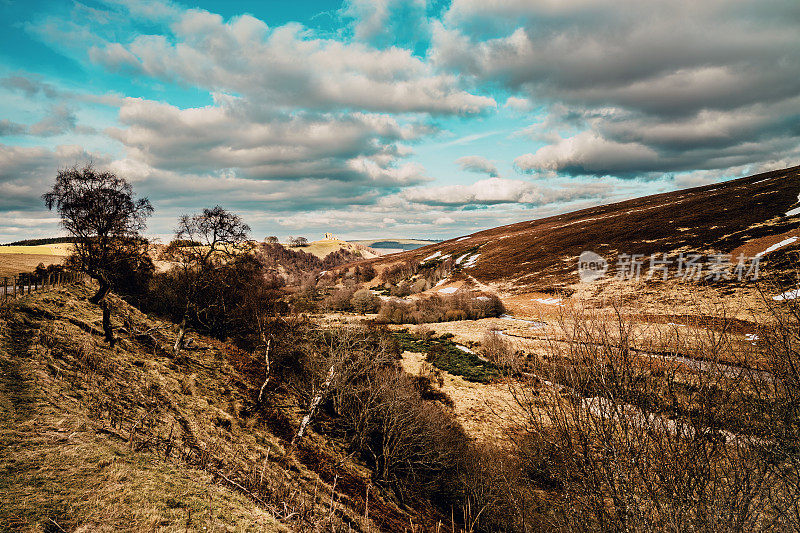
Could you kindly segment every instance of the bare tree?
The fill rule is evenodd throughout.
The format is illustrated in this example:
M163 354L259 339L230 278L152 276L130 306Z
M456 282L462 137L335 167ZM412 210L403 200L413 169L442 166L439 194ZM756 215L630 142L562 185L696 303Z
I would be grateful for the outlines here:
M185 303L178 336L174 346L176 356L182 349L189 319L192 314L198 315L198 302L203 291L209 289L208 285L215 283L214 273L238 258L249 253L251 246L247 241L250 228L239 216L218 206L210 209L206 208L199 214L191 216L185 215L180 218L173 243L167 251L168 255L176 261L182 277Z
M90 301L101 306L103 310L103 325L106 339L113 347L114 339L110 318L111 309L106 297L115 285L115 274L121 271L130 271L150 262L147 253L147 241L139 234L146 226L146 219L154 212L148 198L136 199L131 185L124 179L111 172L95 170L90 164L82 168L72 167L58 171L53 189L42 197L48 209L56 208L61 218L61 226L74 237L74 248L68 263L86 273L99 284L99 289Z

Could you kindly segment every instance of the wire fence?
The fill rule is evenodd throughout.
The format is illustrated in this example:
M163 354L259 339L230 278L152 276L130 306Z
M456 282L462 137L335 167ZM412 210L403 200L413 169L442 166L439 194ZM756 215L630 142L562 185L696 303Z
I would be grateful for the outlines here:
M65 270L63 271L44 273L23 273L13 276L0 278L0 298L4 301L21 298L22 297L35 292L50 291L62 286L75 283L83 282L87 279L85 273L74 271Z

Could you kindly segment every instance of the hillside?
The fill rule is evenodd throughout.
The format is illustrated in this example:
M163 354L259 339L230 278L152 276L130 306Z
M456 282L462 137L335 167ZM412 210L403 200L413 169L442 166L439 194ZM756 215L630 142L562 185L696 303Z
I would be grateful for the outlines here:
M103 343L99 334L100 310L87 302L89 287L77 286L33 295L0 309L0 525L22 531L277 531L300 530L397 531L403 524L425 523L425 518L408 508L403 511L391 494L371 481L370 471L348 454L338 441L311 431L290 457L285 449L309 400L282 380L274 380L267 391L270 400L261 405L256 401L264 373L263 361L228 344L197 336L187 354L176 359L169 350L175 326L156 321L114 297L115 323L122 337L113 349ZM293 340L290 347L274 347L289 352L298 345Z
M378 257L378 253L367 246L354 242L350 242L339 239L321 239L321 240L309 242L307 246L287 246L288 250L301 251L314 255L322 260L329 254L341 250L345 250L354 253L360 254L363 258L368 259Z
M578 256L584 251L593 251L605 258L613 268L620 254L640 254L647 259L652 254L677 256L680 252L706 254L720 253L754 255L774 247L777 256L797 248L800 224L800 166L716 184L650 196L491 229L373 261L377 269L400 262L463 257L463 272L481 283L490 284L498 290L514 293L563 289L578 284L577 266Z

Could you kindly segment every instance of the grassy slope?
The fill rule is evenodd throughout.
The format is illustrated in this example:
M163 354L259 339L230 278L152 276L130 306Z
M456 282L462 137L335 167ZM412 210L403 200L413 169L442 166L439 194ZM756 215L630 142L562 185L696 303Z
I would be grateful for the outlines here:
M284 457L284 445L296 427L302 409L289 398L274 398L274 404L259 408L254 402L263 368L248 355L217 341L198 338L195 349L176 359L167 352L174 333L168 325L154 321L120 301L116 301L121 339L113 350L101 342L98 309L85 301L91 292L82 286L27 297L0 315L0 526L24 531L57 530L51 520L67 531L159 530L256 531L307 530L327 523L329 530L393 530L417 516L401 511L386 494L373 487L370 494L370 526L363 519L363 499L369 483L369 471L345 457L336 445L312 431L292 459ZM129 334L153 329L152 337Z
M36 254L0 254L0 278L6 277L10 278L21 273L27 273L35 270L38 265L43 264L46 266L53 264L61 264L65 258L61 256Z
M377 254L373 251L362 245L341 240L321 240L310 242L308 246L300 247L287 247L288 249L296 251L302 251L316 256L322 259L330 253L343 249L353 252L360 252L364 258L368 259L377 257Z
M71 245L67 244L52 244L48 245L26 246L0 246L0 278L13 276L23 272L31 272L40 264L47 266L53 264L60 264L71 251Z
M613 266L619 253L640 254L692 252L754 253L789 236L800 234L800 216L784 217L785 212L797 207L800 190L800 167L794 167L721 183L645 197L491 229L373 261L376 269L406 259L420 260L438 251L456 257L472 249L479 250L480 258L467 272L482 282L508 284L508 288L523 291L547 290L577 283L577 257L585 250L592 250L604 256ZM760 243L751 250L743 247L757 239ZM784 247L779 253L784 253L792 247Z

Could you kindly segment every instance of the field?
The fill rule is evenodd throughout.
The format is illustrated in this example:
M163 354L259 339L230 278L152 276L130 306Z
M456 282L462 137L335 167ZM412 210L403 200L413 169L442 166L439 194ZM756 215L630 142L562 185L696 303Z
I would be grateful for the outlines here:
M43 264L46 266L53 264L61 264L69 251L62 246L56 249L56 245L27 247L23 246L0 247L0 278L5 277L11 277L21 273L25 273L33 271L38 265Z

